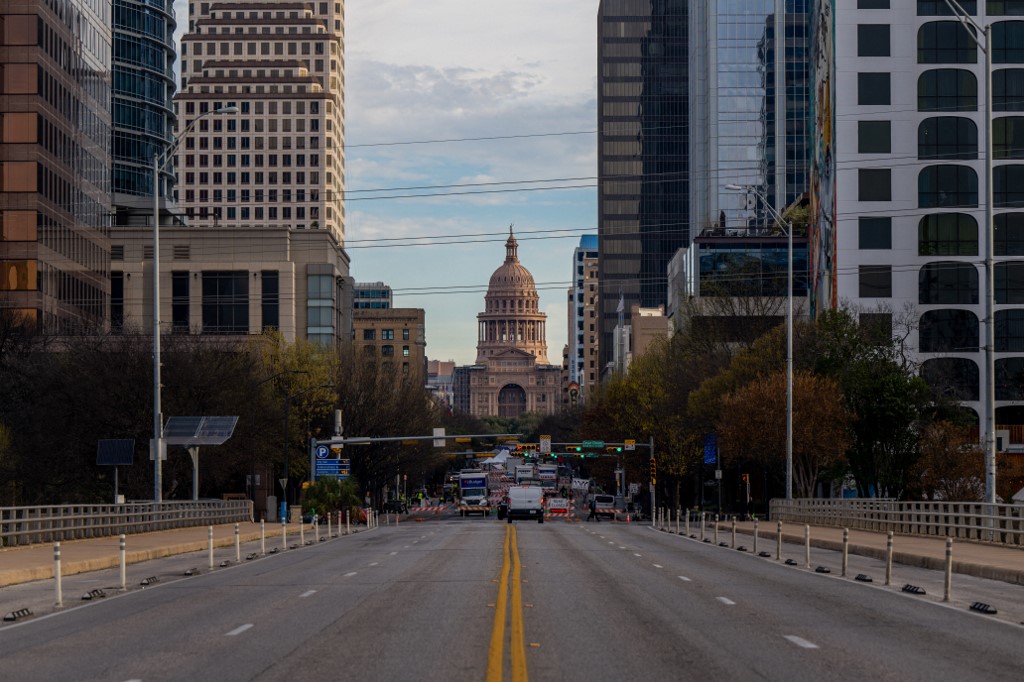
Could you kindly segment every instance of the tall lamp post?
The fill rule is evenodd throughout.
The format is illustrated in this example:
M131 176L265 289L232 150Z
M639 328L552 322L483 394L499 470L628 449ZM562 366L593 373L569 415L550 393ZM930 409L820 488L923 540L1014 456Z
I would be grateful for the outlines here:
M769 203L763 194L753 186L742 186L728 183L725 188L731 191L743 192L757 196L770 214L779 224L784 225L787 236L787 312L786 316L787 338L786 363L786 476L786 500L793 499L793 224L782 217Z
M160 363L160 289L159 285L160 271L159 250L160 172L167 168L173 159L173 155L185 137L193 128L200 119L212 114L235 114L239 109L233 105L205 112L196 118L179 134L175 137L170 147L162 155L154 152L153 159L153 281L152 285L153 297L153 441L151 445L151 456L154 462L154 503L162 502L162 461L166 451L164 440L161 408Z
M986 281L985 304L985 323L986 333L984 370L985 378L985 389L983 398L985 439L985 502L991 504L996 502L995 390L994 265L994 215L992 116L993 112L992 89L992 25L987 23L983 28L966 12L957 0L945 0L947 5L966 30L971 39L985 55L985 100L984 116L985 138L985 161L984 168L986 193L985 208L985 275ZM983 34L984 45L978 38L978 32Z

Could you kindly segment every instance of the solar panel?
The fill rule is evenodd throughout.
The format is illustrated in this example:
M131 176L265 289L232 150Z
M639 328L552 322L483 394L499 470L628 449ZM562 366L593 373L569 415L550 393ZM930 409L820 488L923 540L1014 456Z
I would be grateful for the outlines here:
M126 466L133 464L134 448L135 443L134 439L102 439L98 441L97 452L97 465Z
M187 447L197 445L220 445L231 437L238 420L238 416L217 416L205 417L183 416L169 417L164 428L164 437L168 445L181 445Z

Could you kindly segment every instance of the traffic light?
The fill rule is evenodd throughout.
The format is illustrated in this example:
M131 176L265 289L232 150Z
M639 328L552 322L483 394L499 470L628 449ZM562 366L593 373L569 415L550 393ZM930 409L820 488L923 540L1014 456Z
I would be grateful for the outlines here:
M608 446L605 448L607 453L619 453L622 451L622 447L618 446Z
M656 484L657 472L657 468L656 459L652 456L650 459L650 482L652 485Z
M743 483L748 483L749 481L749 475L745 473L741 475L741 479Z
M580 446L566 446L564 450L568 453L581 453L582 451L582 447Z

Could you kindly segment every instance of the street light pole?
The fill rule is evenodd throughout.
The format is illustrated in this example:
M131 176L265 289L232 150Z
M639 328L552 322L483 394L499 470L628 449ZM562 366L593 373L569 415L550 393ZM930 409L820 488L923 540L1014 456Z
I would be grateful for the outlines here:
M985 209L985 277L986 281L985 302L985 340L983 414L985 434L985 503L996 504L995 382L995 347L994 300L995 296L994 275L994 200L992 119L993 115L992 86L992 25L987 23L983 28L963 9L958 0L945 0L946 4L964 27L968 34L985 56L985 103L984 112L985 144L985 162L984 167L986 194ZM984 35L984 44L977 38L977 31Z
M793 342L794 313L793 296L793 224L782 217L769 203L762 193L752 186L741 186L734 184L727 184L724 189L755 194L762 202L766 209L778 223L785 226L787 237L787 302L786 325L787 336L786 365L786 467L785 479L787 500L793 499Z
M154 503L162 502L162 460L165 456L166 446L164 441L161 405L161 374L160 355L161 351L160 294L159 206L160 198L160 172L169 165L178 146L199 120L211 114L232 114L238 111L238 107L230 106L205 112L196 118L174 139L170 148L162 154L153 153L153 276L152 287L153 323L152 327L153 339L153 440L151 444L151 456L154 462Z

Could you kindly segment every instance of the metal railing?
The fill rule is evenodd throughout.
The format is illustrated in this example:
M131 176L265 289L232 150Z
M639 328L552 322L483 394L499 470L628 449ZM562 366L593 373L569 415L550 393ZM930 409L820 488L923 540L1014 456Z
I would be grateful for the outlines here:
M770 504L771 519L785 522L883 532L892 531L897 534L920 536L948 537L960 540L992 543L1024 548L1024 506L975 502L931 502L927 501L905 502L871 499L773 499Z
M253 521L252 501L245 500L237 501L206 500L178 502L132 502L124 504L90 505L60 505L0 508L0 546L15 546L108 536L122 534L133 534L178 528Z

